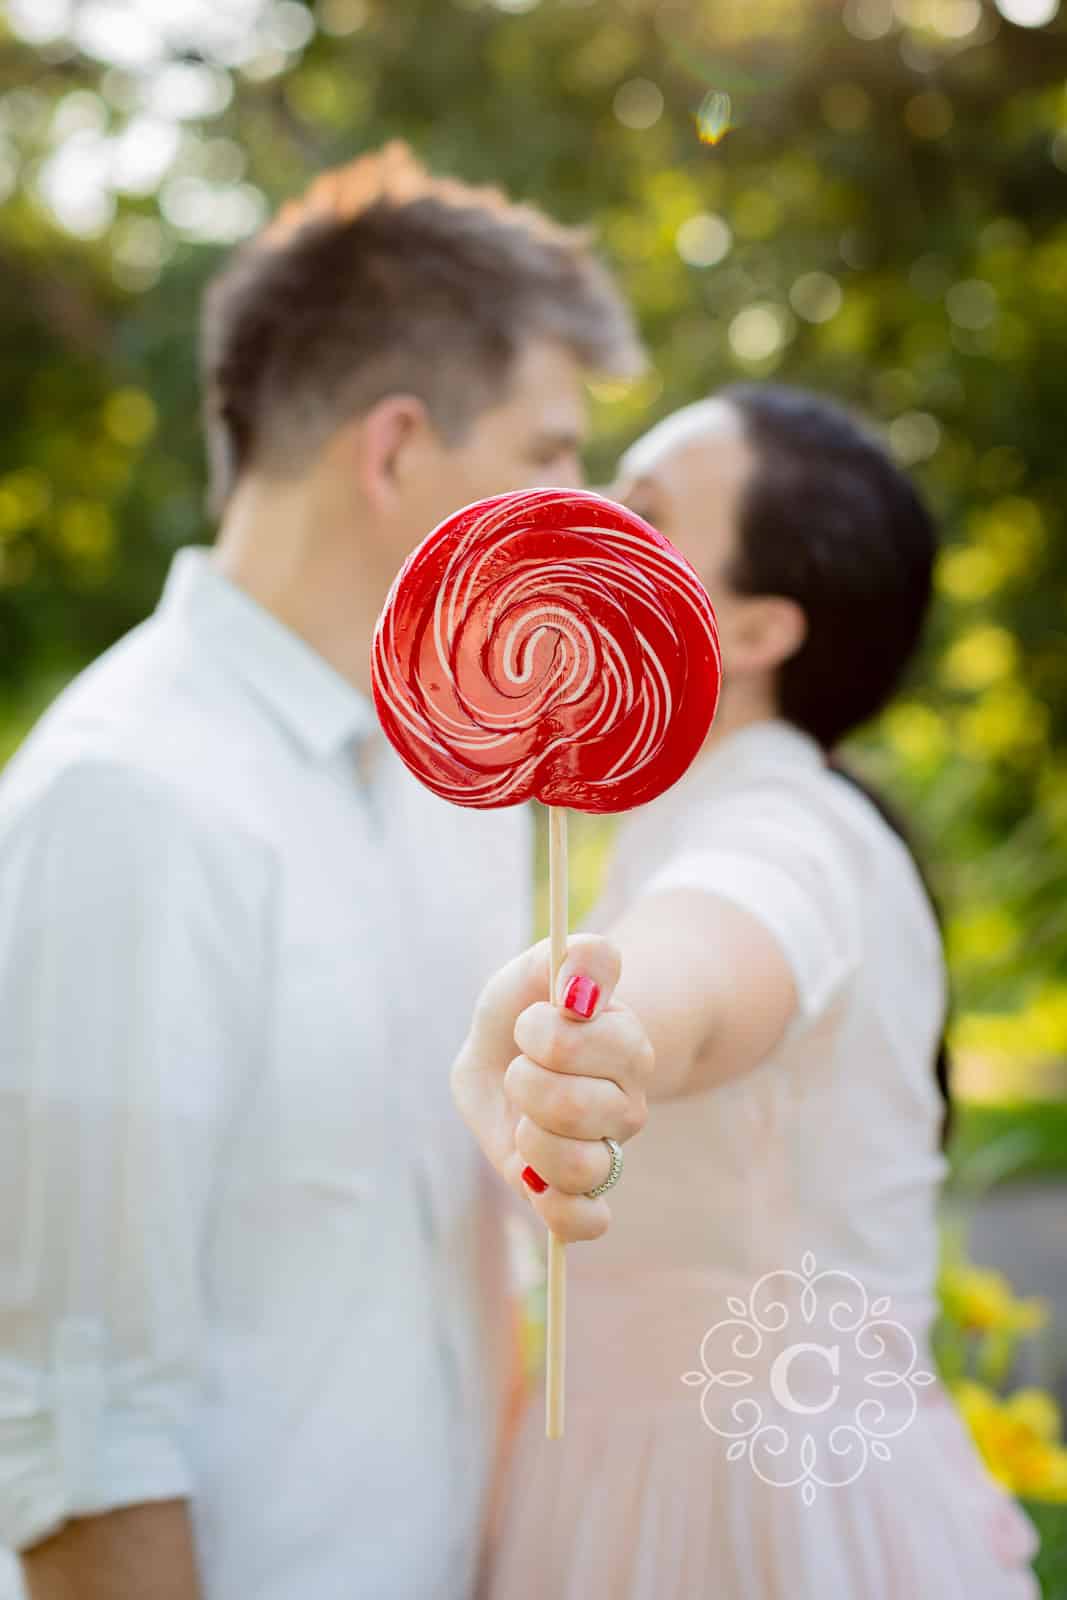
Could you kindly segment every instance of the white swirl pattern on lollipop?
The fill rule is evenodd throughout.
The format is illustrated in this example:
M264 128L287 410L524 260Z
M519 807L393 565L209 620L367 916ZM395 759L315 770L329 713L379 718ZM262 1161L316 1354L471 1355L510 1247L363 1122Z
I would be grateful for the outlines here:
M411 769L436 792L454 803L480 807L508 806L532 795L589 810L621 810L674 782L695 754L714 712L721 666L713 610L697 575L672 546L628 511L595 494L547 490L497 497L449 518L410 557L392 587L376 632L372 665L374 690L384 728Z

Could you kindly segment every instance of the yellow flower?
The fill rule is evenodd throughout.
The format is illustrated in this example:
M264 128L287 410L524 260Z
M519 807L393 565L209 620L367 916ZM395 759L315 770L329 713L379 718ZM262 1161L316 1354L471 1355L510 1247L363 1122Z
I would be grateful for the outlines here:
M1040 1299L1022 1299L1015 1296L1006 1277L996 1270L961 1264L949 1264L941 1271L940 1294L945 1314L965 1330L975 1332L1001 1331L1019 1333L1034 1332L1048 1321L1048 1303Z
M990 1390L968 1378L953 1385L955 1399L989 1472L1010 1492L1037 1500L1067 1503L1067 1451L1060 1442L1061 1417L1053 1398L1039 1389L1022 1389L1003 1401Z
M1035 1388L1026 1388L1015 1391L1007 1404L1016 1420L1030 1427L1038 1438L1049 1444L1055 1444L1059 1441L1062 1424L1062 1419L1056 1400L1046 1391Z

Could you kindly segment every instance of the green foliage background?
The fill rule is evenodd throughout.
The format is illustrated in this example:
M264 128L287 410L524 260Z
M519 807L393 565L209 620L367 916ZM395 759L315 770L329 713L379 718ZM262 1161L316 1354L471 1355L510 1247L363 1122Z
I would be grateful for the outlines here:
M0 34L0 268L6 425L0 437L0 760L62 681L152 607L174 547L212 536L204 514L195 370L197 296L224 248L317 169L399 134L436 167L507 186L568 219L593 219L636 305L654 356L654 372L628 391L598 389L591 479L603 481L619 448L655 417L741 374L821 385L867 409L922 478L945 523L938 610L914 685L856 753L912 813L949 909L960 1047L994 1062L1067 1055L1067 643L1064 620L1067 354L1067 27L1016 27L982 0L380 0L240 0L248 25L223 48L189 4L145 8L185 76L185 114L134 30L113 27L113 49L84 20L99 0L13 0ZM94 217L72 226L47 198L71 148L87 163L119 161ZM132 182L118 155L149 140L144 117L175 127L170 159Z
M314 172L394 136L408 138L433 167L505 186L569 220L593 221L635 304L654 359L650 376L628 389L597 388L590 481L606 482L620 448L658 416L741 375L822 386L864 408L922 480L944 523L937 612L910 689L852 753L910 815L948 913L960 1059L981 1064L987 1099L1028 1094L1027 1064L1067 1061L1067 532L1067 206L1067 19L1027 29L1005 19L1029 1L873 0L215 0L0 0L0 292L5 425L0 432L0 764L63 682L152 608L174 549L213 535L204 511L194 336L201 288L223 254ZM1013 1139L1035 1172L1066 1167L1064 1106L967 1110L956 1139L958 1163ZM590 902L607 842L603 824L577 817L571 842L575 919ZM1061 1508L1039 1507L1043 1593L1067 1597ZM1044 1073L1044 1099L1064 1093L1067 1076Z

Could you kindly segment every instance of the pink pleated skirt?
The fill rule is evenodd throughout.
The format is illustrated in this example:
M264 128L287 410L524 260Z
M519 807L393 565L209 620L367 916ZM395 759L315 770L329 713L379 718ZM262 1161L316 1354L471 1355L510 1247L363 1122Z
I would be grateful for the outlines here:
M890 1380L869 1388L870 1362L861 1373L867 1399L887 1402L880 1426L869 1408L855 1426L861 1364L846 1336L832 1335L838 1350L800 1322L757 1352L752 1334L728 1326L706 1342L703 1334L728 1316L722 1281L700 1271L627 1271L586 1267L578 1249L570 1253L566 1426L563 1440L545 1440L543 1392L534 1393L519 1428L491 1542L484 1594L489 1600L871 1600L1037 1600L1039 1591L1030 1566L1038 1542L1031 1523L986 1471L942 1386L897 1382L905 1356L889 1342Z

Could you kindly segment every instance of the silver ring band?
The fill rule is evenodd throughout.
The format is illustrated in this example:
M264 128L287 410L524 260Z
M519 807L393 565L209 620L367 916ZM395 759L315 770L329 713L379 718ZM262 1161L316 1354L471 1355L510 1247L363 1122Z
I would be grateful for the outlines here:
M604 1136L603 1141L608 1147L611 1154L611 1166L607 1178L600 1184L586 1193L586 1198L596 1198L608 1191L617 1183L621 1175L623 1167L623 1156L622 1149L619 1143L610 1137Z

